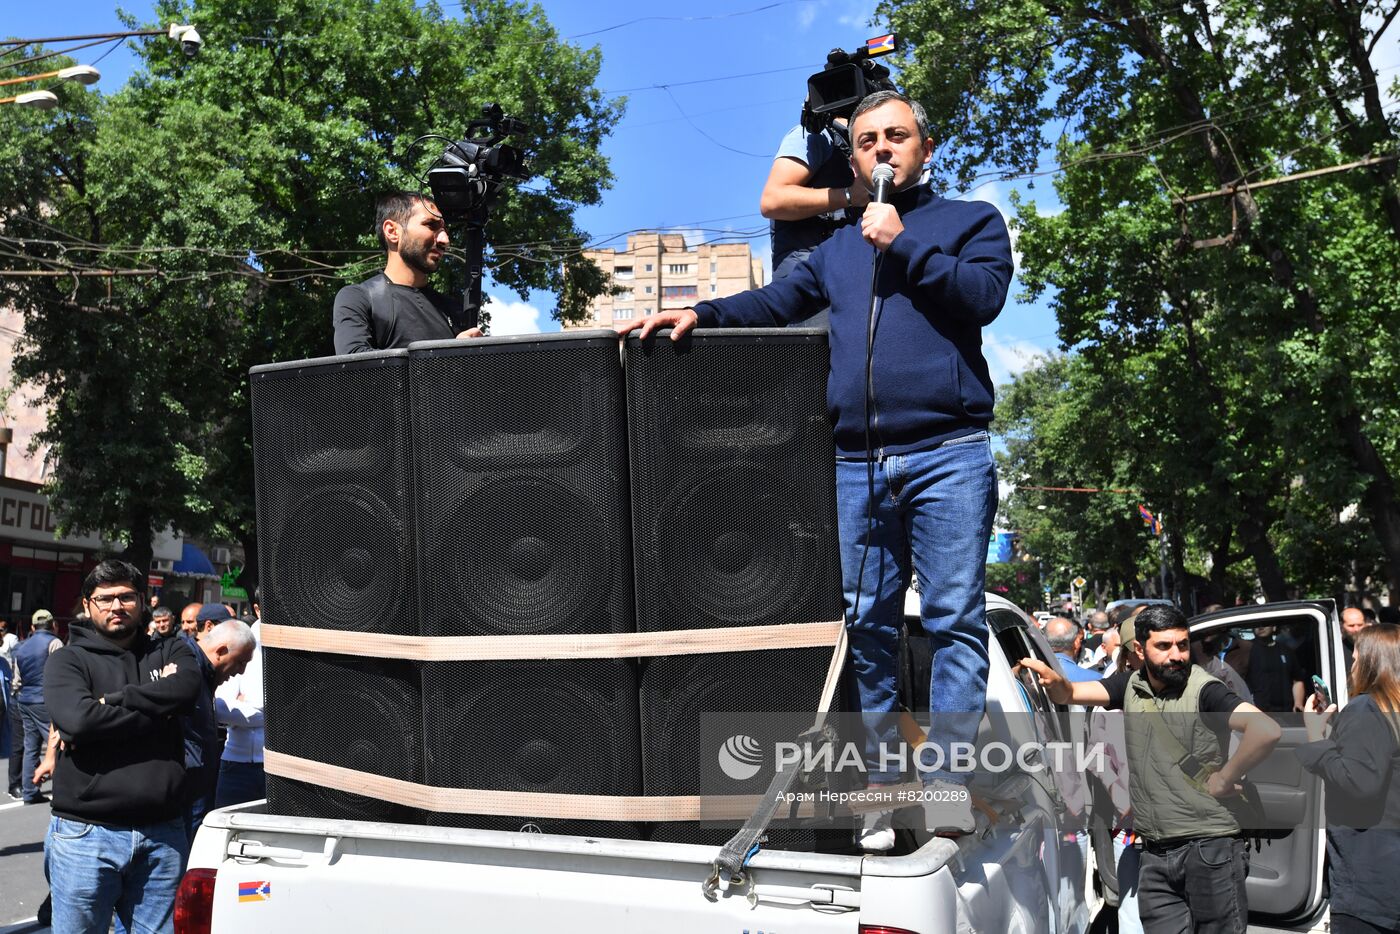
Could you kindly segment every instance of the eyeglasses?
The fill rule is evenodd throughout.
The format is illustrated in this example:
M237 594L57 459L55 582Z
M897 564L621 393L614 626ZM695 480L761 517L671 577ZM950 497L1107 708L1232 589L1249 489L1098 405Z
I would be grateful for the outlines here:
M124 606L133 606L139 601L139 594L133 591L128 591L101 596L95 595L88 597L88 601L98 608L110 607L114 601Z

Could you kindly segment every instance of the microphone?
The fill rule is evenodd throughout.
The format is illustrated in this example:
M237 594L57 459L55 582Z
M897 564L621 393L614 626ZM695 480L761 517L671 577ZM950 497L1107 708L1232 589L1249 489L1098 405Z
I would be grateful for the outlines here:
M877 203L889 203L895 172L890 165L883 163L875 167L872 174L872 180L874 187L872 200Z

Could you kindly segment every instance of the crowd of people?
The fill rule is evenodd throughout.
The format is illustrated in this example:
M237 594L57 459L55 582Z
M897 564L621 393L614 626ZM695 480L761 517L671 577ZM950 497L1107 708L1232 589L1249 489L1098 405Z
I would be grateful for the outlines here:
M254 595L251 626L223 604L190 604L177 614L157 604L146 613L145 575L126 562L109 558L96 566L83 583L80 611L69 624L66 645L53 631L53 613L41 609L32 616L32 633L22 642L0 629L0 688L9 723L0 752L9 756L10 796L29 804L49 804L52 812L45 840L45 873L52 891L38 918L64 932L169 931L175 898L193 836L209 809L263 798L263 702L259 632L260 593ZM52 796L42 794L41 785L52 777Z
M1089 835L1115 931L1243 932L1247 925L1250 845L1267 826L1268 816L1252 795L1247 773L1270 755L1281 736L1280 716L1298 715L1309 741L1293 750L1301 769L1323 779L1332 931L1341 932L1400 931L1400 893L1388 883L1387 871L1400 856L1400 783L1392 780L1400 764L1400 628L1359 607L1343 610L1341 631L1349 702L1339 711L1326 680L1318 675L1317 627L1302 623L1214 629L1193 639L1186 616L1171 605L1128 602L1107 614L1095 610L1080 621L1068 608L1039 621L1059 668L1028 657L1020 665L1038 676L1053 701L1098 710L1089 717L1087 739L1106 747L1105 768L1091 776L1093 803Z

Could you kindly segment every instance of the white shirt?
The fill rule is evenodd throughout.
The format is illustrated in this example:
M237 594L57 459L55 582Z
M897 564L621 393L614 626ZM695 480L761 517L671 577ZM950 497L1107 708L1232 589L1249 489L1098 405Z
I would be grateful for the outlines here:
M222 757L226 761L263 763L264 735L264 693L260 619L251 626L256 643L248 665L242 674L231 677L217 688L215 694L216 720L227 727L227 737Z

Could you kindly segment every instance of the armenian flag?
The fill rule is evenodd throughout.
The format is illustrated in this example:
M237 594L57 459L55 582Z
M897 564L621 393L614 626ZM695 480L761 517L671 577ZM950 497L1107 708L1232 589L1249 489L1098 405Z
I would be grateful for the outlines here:
M1160 534L1162 530L1162 525L1159 519L1143 505L1139 503L1138 508L1139 517L1143 520L1144 524L1153 530L1154 534Z
M239 882L238 887L238 898L240 902L264 901L270 899L270 881L252 881L250 882Z
M867 40L866 50L867 55L872 57L896 51L896 34L888 34Z

